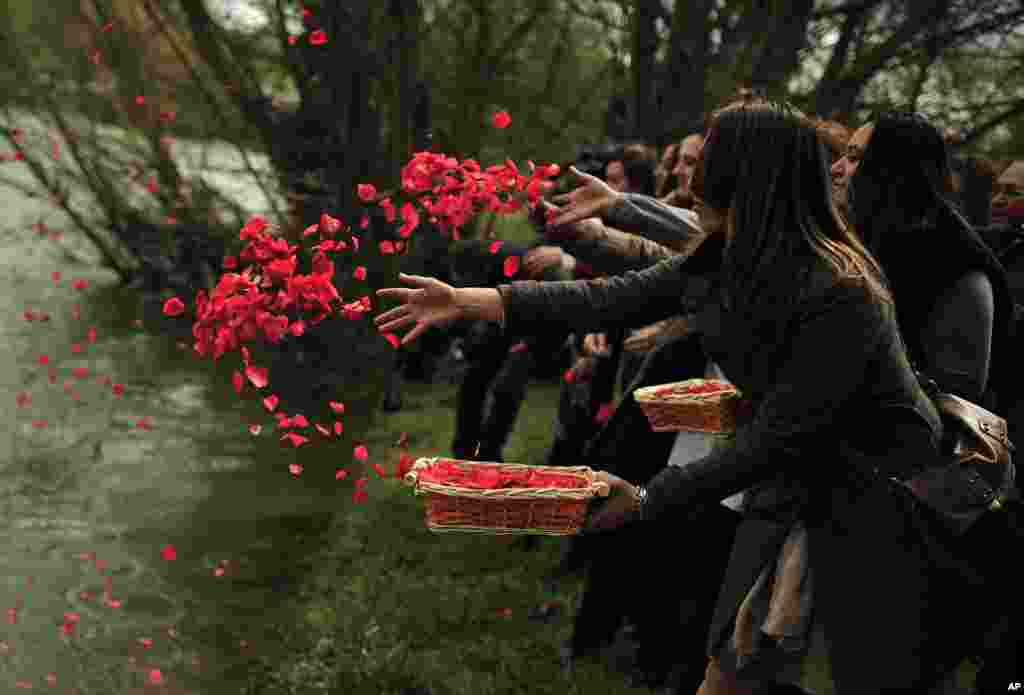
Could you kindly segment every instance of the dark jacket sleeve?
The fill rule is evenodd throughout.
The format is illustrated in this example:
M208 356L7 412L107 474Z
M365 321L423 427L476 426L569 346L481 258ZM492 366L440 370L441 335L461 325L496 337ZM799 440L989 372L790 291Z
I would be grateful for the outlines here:
M604 221L613 228L641 236L688 256L703 240L706 236L700 227L696 214L691 211L667 205L654 198L637 194L625 194L618 203L604 214Z
M582 261L597 271L608 274L620 274L630 270L640 270L677 255L675 251L666 246L634 234L630 234L608 227L600 227L577 239L563 242L562 247L577 259L578 263Z
M504 302L504 328L506 335L515 336L537 333L561 325L581 334L623 328L641 327L682 312L684 299L708 294L712 279L711 274L690 274L688 270L699 268L700 264L684 269L685 257L678 256L641 271L630 271L621 276L568 282L546 282L522 281L497 286Z
M722 448L686 467L667 467L650 482L644 514L647 519L696 504L716 502L765 480L790 472L799 475L798 466L807 461L807 451L831 425L834 417L862 386L883 334L890 311L869 298L864 288L835 288L801 313L791 343L789 354L780 365L773 382L750 424L738 431L734 445ZM836 465L840 463L815 460L812 465Z
M944 391L951 392L976 403L980 403L988 381L994 322L995 304L993 287L987 276L981 272L972 272L962 278L939 299L923 329L921 340L926 364L921 367Z

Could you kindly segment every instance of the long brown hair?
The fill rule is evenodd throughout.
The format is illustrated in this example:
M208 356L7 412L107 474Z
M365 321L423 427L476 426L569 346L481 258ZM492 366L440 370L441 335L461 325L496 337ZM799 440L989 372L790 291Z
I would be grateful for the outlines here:
M883 302L892 302L882 268L839 215L832 199L828 154L813 122L789 105L758 99L732 103L714 112L692 185L696 195L712 208L727 212L733 238L725 253L722 276L726 299L746 315L764 320L793 309L810 290L810 274L814 267L827 269L838 282L863 282L874 297Z

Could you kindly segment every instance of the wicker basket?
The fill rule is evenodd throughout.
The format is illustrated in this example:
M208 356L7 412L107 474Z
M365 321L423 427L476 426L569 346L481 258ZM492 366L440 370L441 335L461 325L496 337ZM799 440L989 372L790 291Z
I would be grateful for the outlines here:
M596 496L608 496L608 484L595 480L595 472L587 467L554 467L467 461L434 457L418 459L411 470L404 476L404 482L413 487L416 495L425 495L426 524L433 532L465 532L498 535L521 534L562 536L578 534L582 527L589 502ZM469 473L475 468L509 472L544 472L579 478L580 488L541 487L510 487L491 489L472 488L420 479L421 473L440 462L452 464Z
M740 394L736 388L727 382L711 379L692 379L684 381L641 388L635 391L634 398L649 420L653 431L686 431L719 434L728 434L735 431L743 404Z

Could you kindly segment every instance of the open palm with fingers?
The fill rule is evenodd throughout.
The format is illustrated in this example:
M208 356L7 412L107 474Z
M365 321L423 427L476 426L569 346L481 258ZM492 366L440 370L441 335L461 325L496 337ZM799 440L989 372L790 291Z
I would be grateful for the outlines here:
M620 200L622 194L614 190L607 183L596 177L582 172L571 166L570 170L582 184L571 192L554 197L553 201L557 204L563 206L558 215L549 223L554 226L568 225L592 217L598 217Z
M455 288L434 278L428 277L400 274L399 279L413 288L389 288L377 290L377 296L383 298L394 298L400 300L402 304L376 317L375 324L381 333L391 333L410 324L416 324L401 340L401 344L406 344L414 340L432 326L446 323L462 318L462 309L457 306Z

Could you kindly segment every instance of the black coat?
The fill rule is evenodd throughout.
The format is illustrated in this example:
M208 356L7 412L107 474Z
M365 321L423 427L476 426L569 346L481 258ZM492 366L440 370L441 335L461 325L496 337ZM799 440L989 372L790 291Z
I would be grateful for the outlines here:
M505 330L511 334L530 334L553 322L578 331L596 331L622 325L640 327L701 306L698 326L707 352L754 405L753 423L737 432L736 442L683 469L667 467L649 484L648 512L654 516L713 503L747 489L745 517L739 528L709 639L713 649L727 634L739 604L764 566L773 560L793 523L801 519L808 528L817 614L827 627L833 671L840 692L918 692L929 686L962 648L963 631L952 634L953 617L964 605L950 601L970 573L945 550L953 542L935 516L889 478L908 479L922 469L944 463L937 449L942 427L935 408L917 383L898 336L894 307L876 300L862 283L835 284L826 273L814 273L814 285L781 330L745 324L723 309L713 290L721 249L705 243L693 258L668 260L648 269L605 280L553 283L522 282L499 286L505 306Z

